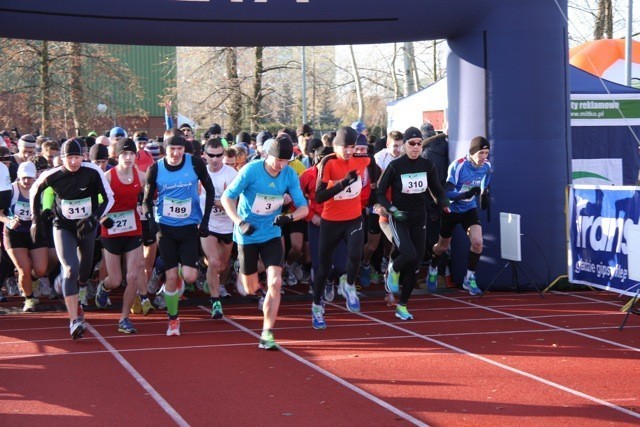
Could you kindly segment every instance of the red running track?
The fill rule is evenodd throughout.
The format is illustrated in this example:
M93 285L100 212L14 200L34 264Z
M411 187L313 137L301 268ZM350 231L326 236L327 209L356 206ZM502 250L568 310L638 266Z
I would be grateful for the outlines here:
M617 330L623 315L619 310L625 302L614 295L592 292L537 294L492 293L481 298L457 292L433 295L415 295L409 303L416 320L402 323L379 297L362 299L363 314L348 313L341 299L327 306L327 330L315 331L310 326L310 301L289 301L282 304L275 335L283 351L269 352L256 348L263 319L255 304L225 305L225 320L211 321L206 307L181 307L182 337L165 337L166 315L131 316L140 333L128 336L116 332L118 312L87 312L89 330L84 339L71 342L64 313L7 314L0 317L0 424L10 426L42 424L71 426L89 423L93 425L292 425L469 425L514 426L565 425L576 426L640 426L640 318L633 316L622 333Z

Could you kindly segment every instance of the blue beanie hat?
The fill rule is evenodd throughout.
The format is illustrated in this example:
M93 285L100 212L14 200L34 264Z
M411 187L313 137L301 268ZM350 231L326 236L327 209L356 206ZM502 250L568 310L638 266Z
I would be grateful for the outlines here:
M123 128L119 127L115 127L110 130L109 137L115 137L119 136L122 137L126 137L127 135L126 131Z
M359 121L355 121L351 124L351 128L352 128L357 132L355 133L360 134L366 129L367 129L366 125L363 122Z

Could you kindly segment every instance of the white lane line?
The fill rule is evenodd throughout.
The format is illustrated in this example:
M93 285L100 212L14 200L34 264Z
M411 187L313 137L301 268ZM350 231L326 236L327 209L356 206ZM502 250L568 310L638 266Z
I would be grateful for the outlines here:
M640 348L627 345L591 335L576 331L571 329L565 328L551 324L532 319L502 311L494 308L484 306L470 302L461 300L455 300L455 301L474 307L489 311L509 317L543 326L555 330L577 335L588 339L597 341L636 352L640 352ZM438 296L441 298L449 300L454 300L444 296Z
M178 426L190 426L171 405L159 394L137 370L105 339L90 324L86 323L88 329L108 351L124 368L150 395L158 404L171 418Z
M631 416L640 419L640 414L598 398L562 385L530 373L501 363L438 340L430 337L424 336L412 331L376 318L360 312L355 314L360 316L397 330L406 333L415 337L432 343L449 349L506 370L531 379L593 402L602 405ZM345 311L348 309L337 306ZM332 302L330 305L335 306Z
M333 380L352 391L373 402L387 410L417 426L421 426L428 427L428 424L391 405L385 401L348 382L332 373L312 363L306 359L300 356L280 345L279 344L280 351L290 357L310 368ZM261 338L259 334L249 329L225 316L223 320L258 339ZM199 306L203 311L211 313L209 309L203 306Z

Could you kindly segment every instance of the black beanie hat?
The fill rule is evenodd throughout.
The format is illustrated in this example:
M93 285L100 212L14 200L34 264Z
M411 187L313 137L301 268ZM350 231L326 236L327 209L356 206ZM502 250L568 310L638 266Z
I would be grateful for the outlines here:
M78 155L83 156L83 147L81 143L78 139L67 139L63 144L60 150L60 156L63 157L70 155Z
M256 144L261 145L263 145L266 140L273 138L273 136L270 132L266 131L261 131L256 137Z
M353 128L349 127L342 127L337 131L336 135L333 140L333 146L345 146L356 145L357 133Z
M404 141L407 141L411 139L418 138L422 139L422 132L418 129L415 127L410 127L404 131Z
M289 136L284 133L276 138L274 142L269 146L268 150L268 154L275 157L279 159L291 159L293 155L293 144Z
M470 143L469 154L472 155L483 149L490 149L490 145L489 141L485 138L481 136L477 136L472 139Z
M106 146L102 144L94 144L91 148L89 152L89 154L90 160L95 161L100 160L104 160L108 159L109 155L108 154L108 150Z
M135 142L130 138L124 138L119 140L116 144L115 152L116 156L119 156L122 152L126 151L130 151L134 153L134 154L137 153L137 148Z

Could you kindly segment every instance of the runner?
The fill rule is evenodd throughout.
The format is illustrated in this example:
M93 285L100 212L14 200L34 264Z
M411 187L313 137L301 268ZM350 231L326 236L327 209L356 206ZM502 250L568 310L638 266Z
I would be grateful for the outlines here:
M288 164L293 154L293 144L288 136L281 135L269 146L267 159L254 161L246 165L222 195L221 202L227 213L235 224L233 238L238 244L238 254L242 284L247 293L255 293L260 287L258 276L258 258L262 260L267 272L267 291L263 307L263 329L258 347L269 350L278 350L272 331L275 325L281 296L282 277L282 265L284 253L279 226L305 218L308 213L308 205L301 192L297 174ZM285 194L289 194L297 208L292 214L281 214ZM235 202L239 199L238 207Z
M389 213L389 223L392 230L394 247L389 264L385 284L388 292L398 294L400 285L402 285L402 292L394 315L402 320L414 319L406 307L416 282L416 273L424 256L426 237L426 216L427 198L432 194L443 204L443 191L440 185L436 169L430 160L420 157L422 137L420 130L411 126L404 133L406 154L389 163L382 176L378 185L378 201ZM387 195L391 188L391 197Z
M175 130L176 135L165 137L166 155L162 160L151 165L147 171L147 183L144 194L144 207L150 230L158 230L158 247L166 268L165 275L164 296L167 306L169 321L166 336L180 335L180 321L178 315L178 304L180 296L184 293L185 283L195 283L197 278L198 238L207 236L209 219L215 196L214 188L204 163L202 159L185 153L186 139ZM207 195L204 212L200 208L198 189L198 180L202 183ZM157 189L157 208L154 215L154 197ZM179 266L183 281L179 280Z
M211 217L208 224L209 236L200 238L201 245L206 257L207 263L206 281L211 297L212 308L211 313L213 319L221 319L224 315L220 299L221 291L220 277L228 264L233 246L233 222L226 213L220 199L224 191L231 183L238 173L235 169L222 163L222 158L224 154L224 148L219 138L212 138L207 141L204 148L205 160L207 164L207 170L215 189L215 202L211 212ZM206 196L206 190L200 196L201 207L204 208Z
M10 207L6 213L0 209L0 220L5 226L3 243L18 272L18 284L25 298L23 312L35 312L38 299L34 297L32 275L32 270L36 278L45 276L47 269L47 245L45 239L39 239L35 242L30 238L31 210L29 202L29 191L35 180L37 172L34 164L29 161L21 162L17 172L18 178L13 184L13 195Z
M312 324L315 329L326 329L323 297L327 279L332 267L333 253L341 240L346 241L348 254L347 273L340 278L340 293L346 298L346 307L353 312L360 312L360 303L355 286L355 282L362 255L364 239L360 195L362 188L362 178L370 161L368 155L354 155L357 136L356 131L348 126L339 129L333 141L334 153L325 156L319 165L315 200L319 203L324 203L321 219L319 247L320 261L318 270L314 280L314 297L312 305Z
M491 175L491 165L488 160L490 145L488 140L480 135L471 140L468 155L451 163L448 170L448 177L444 189L446 195L451 202L448 209L443 215L439 239L433 248L433 254L427 280L430 287L435 287L437 283L437 268L440 256L449 248L453 231L456 225L460 224L468 235L471 245L468 256L467 272L463 282L463 289L468 290L471 295L481 295L482 291L476 285L475 271L482 252L483 246L482 228L478 217L476 196L481 195L481 203L485 209L489 198L489 186Z
M77 138L67 140L61 147L62 165L44 172L33 185L30 191L30 202L32 209L32 237L36 242L40 227L46 227L47 220L53 218L53 238L57 254L61 262L61 275L58 279L70 319L70 332L72 339L81 338L85 331L83 310L79 305L78 286L85 286L90 276L96 228L99 220L113 206L113 193L101 170L95 165L83 161L83 143ZM42 210L41 195L48 186L54 190L54 203L53 210Z
M129 319L129 313L136 297L136 292L140 293L142 310L145 315L154 309L147 296L147 286L146 275L141 274L144 269L144 260L142 246L142 230L137 208L142 195L146 177L134 166L137 152L137 148L133 140L129 138L119 139L114 149L119 164L107 172L106 177L114 193L115 201L104 222L107 226L101 228L101 240L103 248L103 259L108 275L99 285L95 298L95 304L98 309L104 309L110 304L109 293L121 285L123 277L122 265L124 260L126 271L126 285L123 297L121 316L118 323L118 331L127 334L138 332Z

